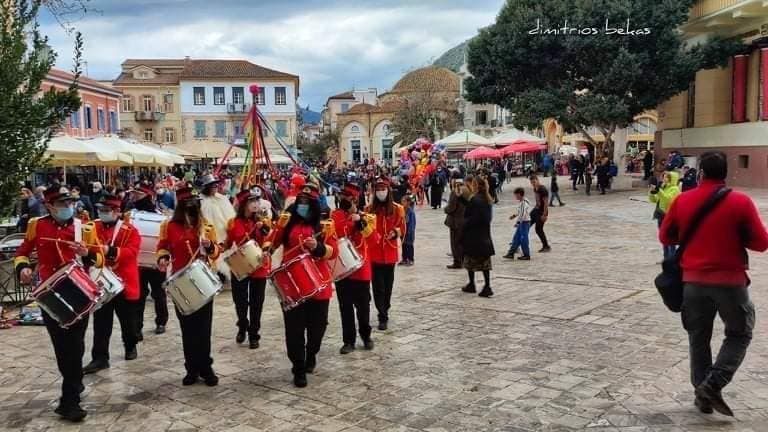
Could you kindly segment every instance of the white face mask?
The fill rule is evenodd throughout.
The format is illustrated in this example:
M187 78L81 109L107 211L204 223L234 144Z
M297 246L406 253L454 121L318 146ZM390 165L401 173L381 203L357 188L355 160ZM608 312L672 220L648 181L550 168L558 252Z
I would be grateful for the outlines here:
M376 198L380 201L386 201L386 200L388 196L388 191L386 190L375 191Z

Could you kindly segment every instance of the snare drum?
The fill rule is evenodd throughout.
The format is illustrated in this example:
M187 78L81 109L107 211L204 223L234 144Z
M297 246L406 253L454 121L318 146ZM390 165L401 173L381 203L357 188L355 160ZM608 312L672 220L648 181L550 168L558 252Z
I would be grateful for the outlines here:
M336 259L329 263L333 276L333 280L336 281L343 279L353 274L363 266L364 261L352 242L348 238L344 237L338 240L339 253Z
M290 310L294 308L323 290L327 288L327 283L323 282L322 276L310 254L305 253L290 260L273 271L270 275L270 281L276 291L281 303L281 307L286 311Z
M243 280L263 265L263 251L254 240L249 240L234 251L225 260L234 276L239 280Z
M162 214L133 210L131 213L131 219L132 223L137 229L141 237L140 251L138 258L139 266L154 269L157 265L156 246L159 238L160 226L168 217Z
M220 280L207 264L200 260L195 259L189 264L168 278L164 285L173 301L176 306L182 315L189 315L199 310L213 299L223 288Z
M100 292L98 285L92 280L87 272L77 263L73 262L60 269L33 290L32 295L43 310L59 323L62 328L67 328L89 314L96 307Z
M107 267L98 268L92 267L89 272L91 278L100 289L101 293L97 301L94 311L97 310L112 300L123 291L123 283L121 278L115 274L112 270Z

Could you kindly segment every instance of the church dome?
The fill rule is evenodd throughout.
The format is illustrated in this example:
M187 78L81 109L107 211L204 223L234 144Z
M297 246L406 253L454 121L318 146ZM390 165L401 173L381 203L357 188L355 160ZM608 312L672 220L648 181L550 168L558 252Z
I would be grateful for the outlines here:
M458 75L450 70L442 67L434 66L428 66L423 68L417 69L406 74L397 82L390 92L395 93L438 92L453 92L458 93L460 86L460 79Z

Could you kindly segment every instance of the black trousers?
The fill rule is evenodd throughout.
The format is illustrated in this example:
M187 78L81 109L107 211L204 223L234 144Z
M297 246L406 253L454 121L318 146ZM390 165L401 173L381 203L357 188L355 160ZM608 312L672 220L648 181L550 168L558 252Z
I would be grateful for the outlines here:
M430 195L430 202L433 208L441 208L442 204L443 186L431 186Z
M137 330L137 335L143 331L145 306L147 296L151 294L152 299L154 300L155 320L155 325L167 325L169 315L167 298L167 294L162 285L166 278L166 274L156 269L141 267L139 268L140 282L140 299L137 306L137 311L138 318L136 326Z
M462 229L450 228L450 241L451 253L453 258L453 262L454 266L459 266L463 265L463 245L462 243L463 233Z
M415 248L413 243L402 243L402 259L403 261L407 260L412 261L414 260L415 252Z
M389 310L391 306L391 299L394 280L394 264L372 264L372 286L375 305L378 312L378 316L379 322L388 322L389 316Z
M127 301L122 293L94 313L93 324L94 332L93 336L92 359L96 361L108 361L110 357L109 352L110 339L113 331L113 317L116 314L120 323L121 333L123 344L126 350L133 349L137 343L136 314L137 301Z
M43 319L52 342L59 372L63 378L62 382L60 404L64 406L79 404L80 400L80 388L82 384L82 360L85 350L84 336L88 325L89 316L85 317L67 329L61 328L58 323L44 311L42 311Z
M213 314L213 300L199 310L190 315L184 317L176 307L176 314L180 323L185 361L185 368L189 374L204 374L211 371L211 366L213 362L211 355L211 341Z
M540 219L542 218L536 217L534 225L535 231L542 244L543 248L548 248L549 244L546 235L544 231L544 226L545 222Z
M344 344L349 344L354 345L356 341L356 333L359 329L360 338L364 341L370 340L372 329L369 322L370 318L370 303L371 299L370 288L370 281L351 280L347 278L336 282L337 297L339 304L341 317L343 340ZM358 329L356 327L355 316L357 316Z
M231 282L232 288L232 296L235 307L238 320L237 325L240 330L247 331L250 341L257 341L261 338L259 334L261 317L265 295L266 279L248 277L242 280L238 280L233 277ZM248 316L250 312L250 321Z
M283 313L285 328L287 354L292 364L292 373L297 374L306 373L306 368L308 364L312 366L316 364L316 356L320 349L323 337L327 328L328 320L329 300L309 300L294 308Z
M751 342L755 319L755 309L750 299L747 287L741 288L699 285L686 283L684 287L684 297L681 317L683 325L689 335L691 375L691 382L695 388L706 381L719 391L729 383L745 358L747 349ZM720 315L725 327L725 338L714 362L712 357L711 344L715 315Z

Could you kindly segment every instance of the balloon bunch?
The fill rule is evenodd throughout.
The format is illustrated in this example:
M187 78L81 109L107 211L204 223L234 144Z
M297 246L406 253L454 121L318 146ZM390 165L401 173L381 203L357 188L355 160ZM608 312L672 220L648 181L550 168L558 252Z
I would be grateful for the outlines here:
M403 148L400 153L400 163L398 173L402 176L408 176L409 181L412 185L416 186L420 185L423 178L432 174L440 164L444 164L446 159L446 150L444 144L434 144L427 139L422 137L417 140L408 146Z

